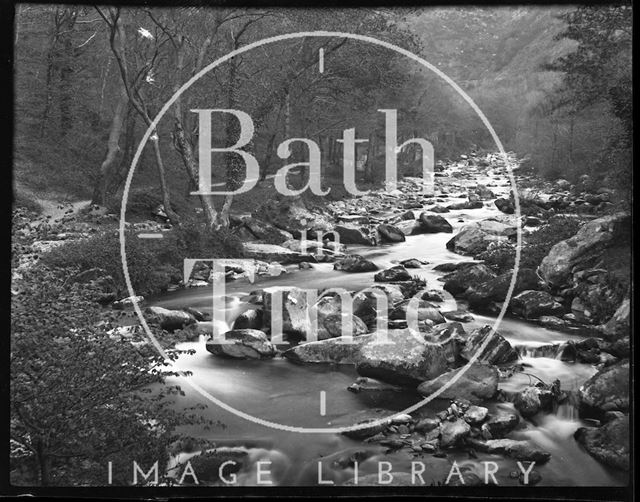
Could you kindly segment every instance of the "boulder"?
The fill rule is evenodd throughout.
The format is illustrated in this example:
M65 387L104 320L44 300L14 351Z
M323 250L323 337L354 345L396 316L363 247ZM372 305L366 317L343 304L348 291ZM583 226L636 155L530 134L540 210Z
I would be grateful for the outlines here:
M414 235L421 233L421 229L420 224L417 220L414 219L410 220L406 220L400 221L395 224L395 227L401 231L405 236Z
M358 255L350 255L339 260L334 263L334 269L352 273L368 272L378 270L378 266L372 262Z
M447 208L439 205L436 205L429 209L429 211L434 213L438 213L442 214L443 213L447 213L451 211Z
M207 342L206 346L206 350L217 356L238 359L264 359L273 357L276 353L276 349L274 345L270 343L265 333L261 331L253 329L239 329L228 331L224 336L226 341L232 343L215 343L212 341Z
M478 450L492 454L497 453L504 454L516 460L525 461L532 461L538 464L546 463L551 457L550 453L535 447L527 441L508 439L500 439L482 440L470 438L466 442Z
M602 327L603 334L607 339L614 340L622 339L630 335L630 299L626 298L608 322Z
M444 323L446 320L442 313L436 308L423 300L419 300L416 302L417 307L414 312L414 317L418 322L428 320L432 321L436 324ZM404 300L393 309L389 314L389 320L407 320L407 313L411 300Z
M468 311L462 310L455 310L453 311L442 312L442 316L449 320L466 323L467 322L472 322L474 319L472 315Z
M461 210L478 209L483 207L482 201L469 201L451 204L447 205L446 208L450 210Z
M507 295L513 276L513 272L507 272L496 277L487 280L481 283L472 285L465 291L465 296L471 308L482 309L487 307L493 302L502 302L506 300ZM526 268L519 268L513 292L513 296L523 291L537 288L540 282L534 270Z
M477 361L497 365L506 364L514 362L519 358L518 354L508 341L505 339L489 325L485 325L484 327L477 329L470 334L460 355L467 360L470 360L474 355L478 354L480 348L489 336L490 340L484 350L481 351Z
M506 242L512 236L516 235L516 227L502 222L495 219L487 219L465 225L446 245L447 249L459 254L474 256L486 250L491 242Z
M441 433L440 446L443 448L447 448L455 446L470 434L471 428L469 424L463 419L457 419L453 421L444 421L440 423L440 435Z
M412 258L404 260L399 263L406 268L420 269L423 265L427 264L427 263L420 260L413 258Z
M400 229L394 226L387 224L380 224L377 228L383 242L387 242L394 243L403 242L406 240L405 235Z
M488 267L483 264L472 263L459 268L443 277L444 284L443 289L454 296L457 296L466 292L468 288L476 286L496 277L495 273Z
M388 330L388 340L392 343L370 343L363 346L360 352L360 358L356 365L356 370L358 374L394 384L414 387L424 381L437 377L448 369L445 348L437 344L429 344L412 335L408 330Z
M628 414L611 420L600 427L582 427L576 430L574 436L577 441L584 447L587 452L599 461L608 466L627 471L630 469L630 454L631 450L629 429L630 429Z
M392 282L407 281L411 279L411 277L407 270L403 266L399 265L382 271L374 275L374 282Z
M573 237L555 244L544 258L538 268L538 272L547 283L555 287L561 287L569 284L573 273L577 271L586 269L601 260L606 249L616 244L620 236L630 233L630 215L626 213L614 213L591 221L582 226Z
M351 343L345 343L345 340L341 338L333 338L321 341L303 343L295 346L285 351L283 355L292 362L308 364L354 364L359 360L360 354L360 347L375 340L374 334L365 334L352 339Z
M260 329L263 325L263 313L262 309L250 308L239 315L235 320L233 324L233 329Z
M322 321L324 329L331 338L342 336L342 331L344 319L343 315L328 315ZM365 334L369 332L367 325L358 316L352 315L351 317L352 328L350 333L353 337ZM318 338L320 340L324 339L319 329Z
M629 360L624 360L604 368L594 375L581 386L578 393L582 407L589 411L600 413L616 410L626 412L629 408L629 396L630 392L629 371Z
M298 263L302 261L316 261L314 256L293 251L284 247L279 245L257 242L247 242L243 243L244 258L253 258L259 260L270 262L287 263Z
M488 432L490 438L499 438L503 437L514 429L518 425L520 420L518 414L500 412L492 416L482 427L482 432L486 434Z
M308 290L295 287L285 287L275 286L266 288L262 291L263 309L263 318L265 326L271 326L272 322L272 316L276 315L281 317L283 333L292 334L306 339L313 331L311 324L309 313ZM281 311L276 313L273 306L276 295L282 295L282 307Z
M447 220L441 216L437 215L430 215L424 212L420 214L419 219L418 220L423 233L438 233L442 232L447 233L452 233L453 229Z
M512 312L527 319L536 319L542 316L562 316L564 313L564 307L559 302L555 301L554 297L548 293L543 291L526 290L518 294L511 299L510 306Z
M488 415L488 409L480 406L472 405L465 412L463 417L466 422L472 425L476 425L481 423L485 420Z
M502 212L506 214L512 214L516 211L513 202L509 199L503 198L499 198L494 201L495 206Z
M533 416L542 410L550 410L553 403L553 394L548 390L535 386L527 386L524 390L515 395L513 404L523 417L528 418Z
M336 225L333 230L339 235L341 243L346 244L366 245L369 246L375 245L374 240L361 228L354 225L348 225Z
M196 319L190 314L181 310L171 310L156 306L152 306L145 309L145 315L149 321L158 324L163 330L172 331L183 328L196 322Z
M438 398L445 399L465 399L473 403L478 403L491 398L496 394L498 387L498 370L493 366L476 362L467 369L458 380L439 395ZM418 386L418 392L424 396L429 396L440 389L456 375L462 370L460 369L455 369L447 372L434 379L423 383Z

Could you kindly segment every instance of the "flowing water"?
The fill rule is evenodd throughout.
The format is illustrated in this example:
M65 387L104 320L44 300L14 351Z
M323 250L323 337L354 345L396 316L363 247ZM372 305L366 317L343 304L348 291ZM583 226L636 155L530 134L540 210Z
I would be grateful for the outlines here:
M300 366L280 358L264 361L220 359L208 354L202 341L179 346L196 350L195 354L182 356L177 362L178 368L192 371L190 379L216 398L245 413L266 420L295 427L333 427L351 425L374 408L393 412L402 410L420 400L418 393L389 391L352 393L346 389L357 377L353 368L332 366ZM307 433L289 432L260 425L239 417L211 403L182 381L186 396L180 399L179 405L209 404L204 415L225 424L225 428L214 428L208 431L185 427L185 431L197 437L205 437L229 448L241 448L254 462L270 460L272 482L282 484L318 484L318 461L322 460L322 479L339 483L353 477L354 472L351 466L336 467L335 460L363 450L368 451L359 466L359 476L377 472L379 459L392 462L394 472L410 472L412 457L402 451L383 455L383 448L374 443L362 443L334 433ZM575 430L586 423L580 420L575 405L567 403L560 406L555 413L537 416L522 425L509 436L515 439L527 439L552 454L551 461L535 468L542 476L541 485L621 485L624 480L600 464L582 450L573 437ZM505 318L498 329L521 353L530 373L547 382L559 379L564 390L575 390L597 370L592 366L578 363L565 363L553 357L536 357L535 347L578 338L516 319ZM223 303L229 323L248 306L244 299L252 290L275 285L289 285L312 289L336 287L357 291L373 284L373 273L349 274L333 270L332 264L315 264L312 270L298 270L296 266L280 277L259 278L252 284L244 280L228 283ZM350 246L349 252L362 254L383 269L407 258L417 258L430 263L416 273L427 280L429 288L440 288L437 278L443 274L432 270L436 264L469 259L448 251L445 246L452 234L411 235L404 243L372 248ZM500 484L518 484L509 474L518 470L516 462L501 455L478 454L478 459L470 459L466 452L452 452L444 459L425 454L420 460L426 464L425 481L445 480L453 461L484 478L482 461L495 461L500 468L496 477ZM153 304L169 308L189 306L212 312L211 288L193 288L166 294L153 300ZM463 224L499 214L494 208L450 212L446 216L456 233ZM530 382L528 375L517 374L500 382L500 388L510 393L520 390ZM486 324L494 324L495 318L474 315L474 321L465 325L467 331ZM434 401L420 411L423 416L432 416L449 403ZM248 472L239 472L237 484L255 484L257 478ZM488 403L490 411L498 409L513 410L511 403ZM441 309L446 311L456 309L456 300L448 296ZM326 414L321 414L321 392L326 395Z

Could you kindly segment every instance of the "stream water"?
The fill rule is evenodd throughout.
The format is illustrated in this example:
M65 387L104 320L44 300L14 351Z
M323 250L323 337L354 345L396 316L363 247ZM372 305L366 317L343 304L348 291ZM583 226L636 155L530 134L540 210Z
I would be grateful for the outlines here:
M328 427L352 424L374 407L389 412L402 410L420 400L418 393L389 391L352 393L346 389L358 376L351 367L297 365L280 358L264 361L219 359L205 351L204 340L179 346L196 350L195 354L182 356L176 363L178 368L192 371L191 379L216 398L246 413L267 420L296 427ZM384 454L384 448L376 444L352 440L340 434L287 432L259 425L228 412L211 403L182 381L186 395L179 400L178 405L209 404L204 415L225 424L225 428L214 428L208 431L185 427L184 431L198 437L206 437L227 448L239 448L250 456L253 466L260 460L270 460L270 478L274 484L301 485L318 483L318 461L322 461L322 480L332 480L337 484L353 477L353 467L336 466L335 460L363 450L367 452L357 469L360 476L377 472L381 460L392 462L394 472L410 472L412 461L418 460L425 463L424 481L428 484L446 479L453 461L484 478L484 461L495 461L499 467L496 477L499 484L519 484L510 474L518 470L516 462L503 456L478 453L478 459L471 459L466 452L447 452L447 458L436 458L429 454L416 458L403 451ZM542 476L541 485L622 485L625 481L585 453L573 438L574 430L587 423L581 420L574 405L566 402L553 413L539 415L523 422L510 436L515 439L527 439L552 454L551 461L535 468ZM497 330L522 354L529 372L548 382L558 378L564 390L575 390L596 371L594 366L577 363L567 363L550 357L535 357L535 346L560 342L576 337L517 319L505 318ZM252 290L275 285L289 285L312 289L335 287L358 290L373 284L373 272L350 274L333 270L332 264L317 264L310 270L289 269L289 273L276 277L259 278L252 284L245 280L228 283L224 306L230 322L248 306L244 299ZM360 254L373 261L382 269L407 258L417 258L430 263L416 272L427 280L428 287L441 289L437 279L441 274L432 268L441 263L470 259L448 251L445 246L452 234L441 233L411 236L404 243L374 247L349 246L349 252ZM153 304L168 308L189 306L212 312L211 288L204 287L177 291L152 299ZM450 212L446 216L456 232L466 223L500 214L496 208ZM500 382L500 388L508 392L518 391L529 383L529 376L517 374ZM447 406L448 402L434 401L420 411L422 416L432 416ZM467 331L486 324L493 324L495 319L474 314L474 321L464 325ZM237 484L256 484L255 470L238 472ZM443 311L456 309L456 301L449 295L442 306ZM492 410L513 408L510 403L485 403ZM320 392L326 394L326 415L320 413ZM499 193L508 190L504 177L494 191ZM178 460L185 460L189 455L181 454Z

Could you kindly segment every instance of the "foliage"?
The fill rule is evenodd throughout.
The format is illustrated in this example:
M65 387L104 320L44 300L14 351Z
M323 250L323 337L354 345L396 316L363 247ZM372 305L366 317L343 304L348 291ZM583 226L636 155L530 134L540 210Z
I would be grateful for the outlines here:
M214 231L201 224L187 222L180 227L164 233L164 238L160 240L144 240L138 239L135 232L127 232L125 238L128 270L133 289L138 294L145 296L157 293L165 289L171 282L176 283L182 280L183 258L205 257L210 258L229 258L242 256L242 245L238 238L225 229ZM83 240L66 243L54 249L42 256L42 261L51 267L67 269L77 267L82 271L97 268L105 270L115 281L121 296L127 291L121 258L121 246L118 232L105 232Z
M207 427L214 425L200 419L196 408L178 412L174 401L182 392L179 386L166 384L165 377L174 374L152 346L143 342L137 335L127 341L108 336L106 332L117 324L113 314L100 311L96 304L86 299L90 295L85 286L66 282L68 275L41 267L25 271L19 285L20 293L12 295L11 336L11 465L14 484L41 485L73 485L106 484L108 462L113 462L113 484L130 484L132 460L149 467L158 459L161 476L167 457L167 445L179 438L175 430L177 426L202 423ZM168 350L169 358L178 356L178 351ZM159 337L166 344L171 339Z

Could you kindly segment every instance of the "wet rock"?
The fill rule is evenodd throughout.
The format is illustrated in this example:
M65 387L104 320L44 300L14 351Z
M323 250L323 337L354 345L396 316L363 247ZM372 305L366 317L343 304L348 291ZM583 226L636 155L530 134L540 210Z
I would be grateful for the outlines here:
M378 270L378 266L372 262L358 255L351 255L334 262L334 269L352 273L368 272Z
M440 444L442 448L448 448L456 445L469 435L471 428L469 424L464 419L457 419L453 421L440 422L440 433L441 435Z
M421 228L424 233L452 233L453 229L447 220L441 216L437 215L430 215L426 213L421 213L418 220L420 224Z
M310 342L302 343L285 351L282 355L293 362L307 364L354 364L360 359L360 347L375 340L373 333L354 337L348 344L344 338L331 338L316 342Z
M145 315L150 322L158 324L163 330L172 331L183 328L196 322L196 319L189 313L179 310L171 310L156 306L152 306L145 309Z
M463 374L458 380L438 396L438 398L447 399L465 399L472 403L479 403L484 400L492 398L496 393L498 388L498 372L496 368L489 365L478 363L473 363ZM419 385L417 391L424 396L429 396L440 389L456 375L460 372L460 369L455 369L447 372L436 378Z
M350 244L367 245L369 246L376 245L372 238L361 229L355 226L341 225L336 225L333 231L337 232L340 237L340 242L344 244Z
M480 284L496 277L492 270L483 264L469 264L469 265L461 267L443 277L444 283L443 289L454 296L462 294L469 288Z
M261 331L252 329L239 329L229 331L224 335L225 339L228 343L215 343L212 341L207 342L206 346L206 350L217 356L239 359L264 359L273 357L276 353L276 349L274 345L270 343L265 333Z
M348 437L356 439L368 438L384 431L388 425L387 421L383 421L377 424L377 419L371 418L369 419L363 420L357 423L358 428L342 432L342 434Z
M533 461L539 464L546 463L551 457L550 453L536 447L527 441L504 439L481 440L470 438L466 442L480 451L491 453L505 454L513 459L525 461Z
M423 300L404 300L393 309L389 314L389 320L406 320L411 302L416 305L412 307L412 312L413 318L420 322L420 321L429 320L437 324L444 323L446 321L442 313L436 308L434 306Z
M461 353L462 357L468 360L479 352L480 348L489 336L490 340L485 348L481 351L477 361L494 365L507 364L515 361L519 358L518 354L508 341L501 336L498 332L493 331L492 326L487 325L474 331L470 334Z
M407 270L402 266L398 265L382 271L374 275L374 282L391 282L406 281L411 279L411 277Z
M513 297L510 304L511 310L514 314L519 315L527 319L536 319L542 316L561 316L564 312L564 307L558 302L548 292L540 291L526 290Z
M337 315L328 315L323 321L323 325L330 337L339 337L343 335L342 328L343 330L344 316L335 314ZM351 318L352 328L348 333L353 337L368 333L369 331L365 323L357 316L354 315L349 317ZM318 339L321 340L320 333L318 335Z
M422 294L421 299L427 301L440 302L444 302L445 298L443 292L438 290L428 290Z
M627 471L630 469L630 446L629 419L627 415L616 418L599 427L582 427L577 430L574 435L575 439L584 447L586 451L599 461L608 466Z
M620 236L629 233L630 215L626 213L617 213L593 220L587 223L580 228L576 235L553 246L546 257L544 257L538 269L541 276L545 281L555 287L560 287L569 283L573 273L589 268L593 263L599 261L606 249L614 245Z
M515 396L513 404L523 417L528 418L533 416L542 410L549 410L553 403L553 396L549 390L544 389L534 386L527 386L526 388Z
M420 382L436 377L447 370L447 361L444 347L434 344L428 344L414 336L407 330L389 330L387 336L390 343L370 343L362 347L359 360L356 364L356 371L361 375L400 385L416 387Z
M487 249L491 242L506 242L510 236L514 236L516 232L516 227L506 224L495 219L487 219L468 224L446 244L447 249L462 255L469 255L474 256Z
M388 242L392 243L403 242L406 240L405 235L400 229L394 226L386 224L380 224L377 228L383 242Z
M239 315L234 322L233 327L235 329L260 329L263 325L263 313L262 309L250 308Z
M406 268L415 269L420 269L426 263L414 258L404 260L399 263Z
M315 331L311 325L309 313L308 291L297 287L285 287L275 286L263 289L262 296L264 309L263 314L264 326L271 326L271 320L273 315L278 316L282 323L282 328L283 332L305 338ZM282 308L280 312L275 312L273 306L276 295L282 296Z
M406 236L419 234L421 229L420 225L418 221L414 219L410 220L405 220L397 222L394 226L397 228Z
M436 419L430 418L423 418L418 421L415 426L415 430L423 433L427 433L436 429L439 427L440 421Z
M626 298L622 303L608 322L603 327L603 335L607 338L613 340L619 340L629 336L630 332L630 299Z
M581 406L589 411L593 411L599 413L616 410L626 412L629 408L629 360L624 360L604 368L597 373L584 383L579 390L579 397L581 402Z
M471 308L486 308L493 302L501 302L506 300L507 295L513 276L513 272L508 272L492 278L478 284L471 285L465 292L465 296ZM518 271L514 288L513 295L516 295L522 291L537 288L540 282L534 270L526 268L520 268Z
M495 206L502 212L506 214L514 214L515 210L513 202L509 199L503 198L499 198L494 201Z
M517 414L500 412L492 416L482 427L484 433L485 429L489 433L491 438L499 438L503 437L517 426L520 420Z
M484 407L478 406L473 405L468 408L464 414L464 419L468 424L474 425L482 423L486 418L488 414L488 409Z
M538 318L538 323L542 326L554 330L562 330L566 329L568 325L566 321L557 317L553 316L543 315Z
M437 213L447 213L451 211L447 208L440 205L436 205L429 209L430 212Z
M442 312L442 315L447 319L454 321L466 323L467 322L472 322L474 319L472 315L468 311L460 310L456 310L454 311Z
M201 322L206 321L210 321L211 319L211 315L207 313L204 313L199 310L192 307L186 307L181 310L183 310L193 316L196 321Z

